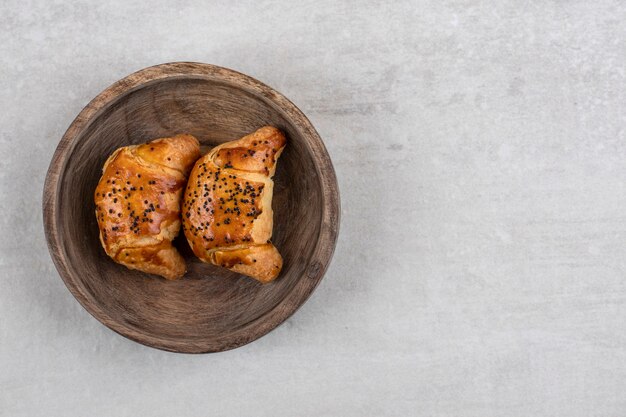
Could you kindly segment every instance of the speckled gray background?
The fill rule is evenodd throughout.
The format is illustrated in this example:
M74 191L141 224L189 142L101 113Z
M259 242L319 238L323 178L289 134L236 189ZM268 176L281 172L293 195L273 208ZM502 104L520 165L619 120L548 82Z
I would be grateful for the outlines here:
M369 416L625 416L626 408L626 5L623 1L418 1L408 2L272 1L226 2L180 1L130 2L123 0L85 2L2 0L0 10L0 416ZM56 144L76 114L95 95L117 79L146 66L176 60L203 61L233 68L262 80L287 95L308 115L325 141L335 165L342 194L342 229L332 266L311 300L284 325L253 344L223 354L190 356L162 352L128 341L101 325L80 307L63 285L49 257L43 235L40 204L44 176Z

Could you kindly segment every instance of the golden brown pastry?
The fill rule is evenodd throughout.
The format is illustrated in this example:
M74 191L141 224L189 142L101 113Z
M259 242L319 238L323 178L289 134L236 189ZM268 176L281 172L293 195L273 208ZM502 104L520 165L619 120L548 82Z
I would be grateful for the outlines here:
M199 143L192 135L181 134L170 138L163 138L141 145L129 146L118 149L104 163L103 174L95 191L96 215L100 232L100 240L107 254L115 261L129 268L163 276L168 279L176 279L182 277L186 270L184 259L172 245L172 241L180 231L180 208L182 191L186 183L187 174L200 154Z
M278 276L282 267L282 257L271 242L273 223L272 198L273 192L273 177L277 161L286 143L285 137L277 128L266 126L238 140L221 144L197 161L192 171L183 199L183 229L186 237L195 254L202 260L254 278L263 283L270 282Z

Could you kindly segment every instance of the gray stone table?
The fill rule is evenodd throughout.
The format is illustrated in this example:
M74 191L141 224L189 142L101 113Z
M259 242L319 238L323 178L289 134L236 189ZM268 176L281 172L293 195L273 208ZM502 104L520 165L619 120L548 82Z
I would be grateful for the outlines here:
M626 3L622 1L298 1L94 1L2 0L0 8L0 416L540 416L625 416L626 407ZM221 354L188 356L150 349L114 334L84 311L65 288L50 259L43 236L41 194L48 163L60 137L82 107L110 83L138 69L158 63L184 60L213 63L248 73L286 94L306 113L323 137L336 167L342 198L342 225L334 260L322 284L303 308L278 329L250 345Z

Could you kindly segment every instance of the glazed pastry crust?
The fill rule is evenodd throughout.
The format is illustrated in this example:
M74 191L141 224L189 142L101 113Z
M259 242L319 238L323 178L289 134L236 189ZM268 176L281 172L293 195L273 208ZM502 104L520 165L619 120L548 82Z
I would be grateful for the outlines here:
M214 264L251 277L263 283L273 281L280 272L283 263L281 255L271 242L273 223L272 198L273 192L273 178L277 161L287 141L281 131L273 127L266 126L240 139L219 145L197 161L189 177L189 181L183 199L183 230L192 250L202 261Z
M181 134L170 138L161 138L145 144L124 147L116 150L106 161L103 168L103 174L95 191L96 214L102 245L107 255L117 262L129 268L163 276L168 279L176 279L182 277L186 270L184 259L172 245L172 241L180 230L180 208L182 193L189 172L194 163L200 155L199 143L192 135Z

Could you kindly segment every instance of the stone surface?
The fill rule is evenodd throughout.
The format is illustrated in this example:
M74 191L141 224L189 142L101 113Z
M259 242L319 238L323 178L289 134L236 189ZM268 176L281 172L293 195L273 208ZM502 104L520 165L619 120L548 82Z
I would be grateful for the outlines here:
M619 1L419 1L383 2L371 1L169 2L5 0L0 4L0 261L0 416L196 416L200 415L255 416L490 416L626 416L626 91L626 3ZM310 118L325 141L336 167L342 196L342 229L335 257L327 276L310 301L284 325L251 345L222 354L193 356L164 353L126 340L101 325L78 305L63 285L49 258L42 231L41 192L48 163L60 137L79 110L108 84L142 67L181 59L228 66L262 80L290 97Z

